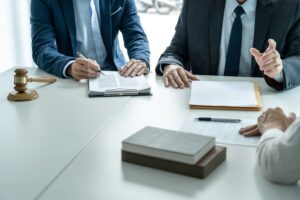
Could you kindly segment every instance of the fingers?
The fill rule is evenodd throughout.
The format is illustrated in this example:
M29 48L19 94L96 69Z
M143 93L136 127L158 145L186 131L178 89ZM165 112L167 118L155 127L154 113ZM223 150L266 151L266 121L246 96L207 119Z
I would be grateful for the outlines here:
M199 81L199 78L191 73L187 71L186 72L188 79L197 81L198 79Z
M94 60L88 59L84 59L78 58L80 59L76 59L76 61L74 62L76 62L82 66L80 69L83 71L88 72L86 71L98 72L100 71L100 67L98 63Z
M240 129L240 134L246 137L248 137L260 135L257 125L254 125L250 126Z
M124 67L121 68L119 72L121 76L125 76L125 75L131 66L134 65L134 61L136 60L131 60L127 62Z
M268 41L269 45L267 49L268 50L275 50L277 45L275 41L276 40L270 39Z
M184 84L181 79L179 75L178 74L177 70L173 70L170 74L169 78L171 79L171 85L175 88L184 88Z
M164 76L163 78L165 86L165 87L169 87L170 85L169 78L166 76Z
M74 78L76 80L86 79L91 78L95 78L100 76L99 70L100 68L96 61L88 59L84 59L78 58L80 59L76 59L74 63L70 66L68 70L68 74Z
M184 69L180 69L179 68L178 73L184 85L182 86L185 87L189 87L190 85L190 83L188 79L187 74Z
M171 86L174 88L180 88L182 89L186 87L190 87L190 80L198 80L198 78L182 68L182 67L174 65L169 65L165 67L164 72L163 78L165 86L167 87Z
M259 52L257 49L253 48L250 49L251 54L254 56L256 61L259 66L260 70L264 72L265 75L271 78L273 78L282 71L283 67L282 60L280 56L280 55L276 49L277 44L276 44L275 40L271 39L269 39L268 42L268 47L264 53Z
M257 126L257 124L253 124L255 125L248 126L240 129L239 131L241 134L245 132L247 132L256 128Z
M255 57L256 58L258 58L262 56L264 54L260 53L260 51L254 48L251 48L250 51L251 55Z
M142 75L147 74L151 71L147 68L149 67L144 66L146 67L141 68L139 72L138 71L137 76L141 76Z
M292 112L293 113L289 113L289 118L291 118L293 120L297 119L296 118L296 114Z
M174 88L182 88L184 87L184 83L181 80L181 79L178 74L176 70L172 70L167 76L165 76L169 83L169 85L170 85Z
M150 73L149 72L149 70L144 62L137 60L136 60L133 59L126 63L126 64L119 72L121 76L123 76L128 77L128 76L132 77L141 75Z

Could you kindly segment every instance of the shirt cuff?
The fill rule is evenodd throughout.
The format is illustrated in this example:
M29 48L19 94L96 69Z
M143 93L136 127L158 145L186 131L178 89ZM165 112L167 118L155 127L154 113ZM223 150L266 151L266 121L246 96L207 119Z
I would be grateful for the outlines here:
M282 83L283 81L283 71L279 72L281 73L276 74L274 78L277 82Z
M73 78L69 76L66 74L66 72L69 66L70 67L75 61L76 60L72 60L70 61L64 66L63 71L63 76L66 78Z

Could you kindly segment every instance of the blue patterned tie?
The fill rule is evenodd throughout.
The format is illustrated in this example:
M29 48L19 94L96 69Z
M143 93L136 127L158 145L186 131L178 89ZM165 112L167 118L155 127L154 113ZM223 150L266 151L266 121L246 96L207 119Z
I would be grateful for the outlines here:
M94 0L92 0L90 1L91 21L91 25L93 36L94 43L97 59L98 64L103 67L107 54L104 43L102 37L100 29L100 25L96 9Z
M229 41L226 60L224 76L238 76L239 72L240 58L241 53L242 35L242 26L241 15L245 13L244 9L240 6L237 6L234 11L236 15L236 17L233 24Z

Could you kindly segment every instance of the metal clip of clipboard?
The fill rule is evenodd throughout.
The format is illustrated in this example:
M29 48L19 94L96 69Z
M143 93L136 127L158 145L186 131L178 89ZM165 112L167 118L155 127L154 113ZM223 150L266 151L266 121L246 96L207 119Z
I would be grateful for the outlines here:
M129 90L125 91L106 91L104 92L104 96L137 96L139 94L138 91L139 90Z

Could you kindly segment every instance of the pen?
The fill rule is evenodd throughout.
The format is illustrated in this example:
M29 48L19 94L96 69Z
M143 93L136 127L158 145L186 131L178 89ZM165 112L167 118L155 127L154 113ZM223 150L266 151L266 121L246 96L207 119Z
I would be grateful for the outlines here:
M83 59L87 59L82 53L78 52L77 53L78 57L82 58ZM99 72L103 75L106 75L100 70L96 71Z
M203 117L194 118L197 120L200 121L217 122L232 123L239 123L242 121L239 119L233 119L219 118Z

